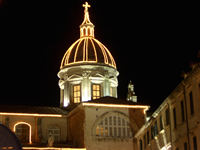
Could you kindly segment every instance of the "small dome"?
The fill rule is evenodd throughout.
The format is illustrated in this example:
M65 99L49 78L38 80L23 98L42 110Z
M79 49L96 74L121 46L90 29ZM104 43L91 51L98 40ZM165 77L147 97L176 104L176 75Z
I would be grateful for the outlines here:
M115 60L114 59L108 49L100 42L96 39L92 37L85 37L79 39L74 43L71 46L67 51L64 56L62 60L61 67L62 68L68 65L76 63L85 63L83 62L90 63L103 63L111 66L115 68L116 68Z

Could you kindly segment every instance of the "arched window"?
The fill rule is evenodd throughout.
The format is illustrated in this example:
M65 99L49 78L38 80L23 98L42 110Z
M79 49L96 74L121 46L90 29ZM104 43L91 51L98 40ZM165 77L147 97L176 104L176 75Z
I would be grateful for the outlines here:
M91 31L90 33L91 28L89 27L87 27L88 35L91 36Z
M54 142L59 142L60 140L60 129L59 128L55 126L51 126L48 131L48 136L53 136Z
M86 28L83 28L83 36L87 35L86 34Z
M124 117L121 115L117 115L117 113L112 115L107 116L100 120L96 127L96 136L100 136L117 137L132 137L133 135L131 128L131 126L128 119Z
M20 122L14 125L14 131L16 135L22 144L23 143L31 143L31 128L30 124L29 124L25 122Z

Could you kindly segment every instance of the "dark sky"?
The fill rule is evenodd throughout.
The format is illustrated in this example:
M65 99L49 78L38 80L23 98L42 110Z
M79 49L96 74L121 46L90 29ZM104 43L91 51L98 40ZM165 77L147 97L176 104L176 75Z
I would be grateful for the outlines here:
M150 105L154 111L162 102L182 80L181 71L189 69L189 62L196 59L200 45L200 28L199 19L200 11L197 4L187 3L173 3L133 2L129 0L108 2L103 0L99 1L87 1L91 6L89 10L91 22L95 25L95 38L102 42L110 51L115 59L119 73L118 97L126 99L127 87L130 79L135 86L135 90L139 102ZM59 94L58 79L57 75L62 57L71 44L79 38L79 25L83 22L84 9L81 5L86 2L82 0L64 1L20 1L0 0L0 34L1 40L0 44L1 56L1 75L2 79L1 84L1 104L9 104L45 106L59 106Z

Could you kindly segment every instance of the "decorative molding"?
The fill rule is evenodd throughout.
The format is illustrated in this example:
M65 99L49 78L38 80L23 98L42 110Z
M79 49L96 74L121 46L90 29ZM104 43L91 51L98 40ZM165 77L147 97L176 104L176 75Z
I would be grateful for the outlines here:
M92 141L97 142L119 142L117 143L122 142L132 142L133 140L133 136L132 138L122 137L104 137L98 136L100 137L96 136L93 136Z

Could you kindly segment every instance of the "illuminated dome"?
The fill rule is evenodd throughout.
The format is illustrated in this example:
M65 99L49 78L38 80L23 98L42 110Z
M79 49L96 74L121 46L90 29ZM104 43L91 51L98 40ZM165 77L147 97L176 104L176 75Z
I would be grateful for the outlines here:
M61 63L60 70L58 73L59 80L58 84L60 88L60 107L66 107L71 104L85 102L97 99L101 97L109 96L117 98L117 91L118 81L117 77L119 74L116 67L115 61L108 49L100 42L94 38L94 24L90 21L89 16L88 8L90 6L87 2L82 6L85 7L84 16L84 20L80 27L80 38L69 47L64 56Z
M80 39L73 43L66 52L62 60L60 68L62 69L63 68L67 66L72 64L83 63L99 63L108 65L113 67L116 68L116 64L114 59L113 57L107 48L100 42L96 39L94 37L94 26L91 22L89 18L88 6L89 7L91 6L86 2L87 3L82 6L85 7L84 16L84 20L82 24L80 26Z

